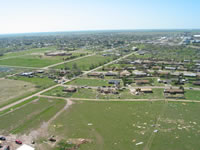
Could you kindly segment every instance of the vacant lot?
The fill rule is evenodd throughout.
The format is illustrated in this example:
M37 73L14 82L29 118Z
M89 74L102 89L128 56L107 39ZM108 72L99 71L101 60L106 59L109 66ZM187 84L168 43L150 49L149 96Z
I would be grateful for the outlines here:
M200 122L198 114L200 113L199 108L200 104L188 103L180 103L172 102L168 103L162 102L155 102L151 103L147 102L81 102L81 101L72 106L67 113L66 111L54 121L50 127L51 134L58 135L65 140L69 138L80 138L91 139L92 143L81 145L80 150L90 149L101 150L117 150L126 149L145 150L143 149L152 150L161 150L159 149L170 150L174 149L181 150L198 149L200 145L199 140ZM137 145L138 142L142 145Z
M68 67L68 68L72 68L74 65L75 63L77 66L77 68L81 69L83 71L90 70L91 68L91 66L96 67L100 65L102 65L107 62L111 61L113 59L110 57L106 57L99 55L94 55L96 56L91 56L87 57L74 61L61 65L54 67L58 69Z
M43 122L47 122L52 116L62 108L64 107L66 102L64 100L52 99L41 98L39 99L36 98L36 100L31 102L31 103L21 108L9 113L2 116L0 116L0 123L1 121L0 128L4 130L1 130L1 134L18 133L28 133L28 131L32 131L32 130L40 127L40 126Z
M0 105L5 105L3 104L10 102L8 101L14 98L19 97L25 94L26 93L30 93L34 91L35 90L35 86L32 84L27 82L14 80L2 79L4 80L0 80Z

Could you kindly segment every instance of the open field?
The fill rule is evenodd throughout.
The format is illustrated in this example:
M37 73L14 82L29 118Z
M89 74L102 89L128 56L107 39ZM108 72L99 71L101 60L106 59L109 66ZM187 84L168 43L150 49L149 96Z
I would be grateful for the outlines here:
M24 107L22 105L22 107L4 115L0 117L1 124L0 125L1 130L1 134L18 133L29 133L27 132L40 127L39 126L44 122L47 121L58 111L65 105L65 101L63 100L52 99L40 98L34 98L37 99L28 104Z
M20 51L16 52L11 52L7 53L3 56L0 57L0 60L3 59L11 58L18 57L26 55L30 55L36 53L43 53L49 51L53 51L57 48L53 47L46 47L44 48L35 48L27 50Z
M46 77L42 78L38 77L34 77L30 78L22 76L12 76L14 77L10 77L10 79L23 81L28 82L34 84L37 89L44 89L55 84L55 82L53 80Z
M12 80L6 79L2 79L4 80L0 80L0 106L3 105L13 99L21 96L27 93L31 93L32 92L36 89L34 85L30 83L23 81Z
M37 53L35 54L26 55L22 56L16 57L6 59L2 59L2 61L0 58L0 65L14 66L29 67L37 67L39 68L47 66L58 63L63 62L63 58L66 58L64 59L71 57L69 56L44 56L43 52L42 54ZM79 56L83 53L73 53L72 57L73 56Z
M180 150L196 149L200 146L198 140L200 137L199 133L200 129L198 116L199 112L199 104L189 103L183 103L171 102L167 103L163 102L123 102L86 102L80 101L75 104L70 109L59 116L50 126L50 132L57 136L62 137L65 141L70 138L83 138L92 140L91 143L81 145L80 150L90 149L101 150L112 150L110 149L119 150L123 149L148 150L158 150L163 149L168 150L175 149ZM55 150L59 150L59 148L55 148ZM138 142L142 145L137 145Z
M60 65L55 67L56 69L60 69L66 67L70 68L71 69L75 63L78 66L76 67L83 71L91 70L90 69L90 67L93 66L95 67L96 65L96 67L100 65L100 64L103 65L103 64L112 60L112 57L106 57L99 55L94 55L96 56L91 56L80 59L76 61L74 61Z

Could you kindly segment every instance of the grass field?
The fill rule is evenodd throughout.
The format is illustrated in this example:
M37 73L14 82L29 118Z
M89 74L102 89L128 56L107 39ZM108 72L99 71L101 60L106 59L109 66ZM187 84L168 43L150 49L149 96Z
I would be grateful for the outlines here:
M80 101L73 105L69 110L69 111L62 114L54 121L50 127L51 134L58 135L65 140L69 138L79 138L92 139L91 143L81 145L80 150L92 149L99 150L116 150L129 149L142 150L146 149L151 150L170 150L174 149L179 150L195 150L199 148L200 144L198 139L200 138L200 122L198 114L200 113L199 108L200 104L194 103L189 103L185 104L173 102L168 103L162 102L152 102L154 103L146 102L86 102ZM140 145L135 144L140 142L144 142ZM155 129L159 132L154 133ZM59 150L57 147L53 150Z
M22 76L12 76L14 77L10 77L10 79L23 81L31 83L35 85L35 88L40 89L44 89L49 87L56 84L55 83L53 80L46 77L42 78L38 77L34 77L30 78Z
M10 102L8 101L12 101L12 99L19 97L27 93L30 93L36 90L35 86L32 84L24 81L20 81L14 80L2 79L4 80L0 80L0 106L5 104L8 103Z
M29 67L37 67L39 68L47 66L58 63L63 62L63 58L67 58L70 56L54 56L56 57L43 56L39 57L41 56L37 54L35 55L27 55L19 57L6 59L0 60L0 65L16 66ZM74 53L73 56L80 56L81 53Z
M35 48L27 50L17 52L13 52L7 53L3 56L0 57L0 59L3 59L12 57L16 57L26 55L30 55L36 53L43 53L47 51L52 51L57 49L54 47L46 47L44 48Z
M109 85L108 80L101 79L97 79L83 78L79 78L77 79L67 83L67 85L71 85L84 86L112 86L112 84L110 84Z
M64 106L66 102L64 100L50 99L43 98L37 99L36 97L36 101L32 101L31 103L26 105L26 106L9 113L2 116L0 116L0 122L1 122L0 126L1 130L1 134L18 133L27 133L27 132L37 128L44 122L49 120L52 116Z
M110 57L106 57L99 55L94 55L96 56L91 56L87 57L74 61L61 65L56 66L55 68L58 69L66 67L72 68L73 64L75 64L76 63L78 68L82 70L82 71L86 71L91 69L89 68L93 65L94 66L99 66L101 63L101 65L112 60L112 58Z

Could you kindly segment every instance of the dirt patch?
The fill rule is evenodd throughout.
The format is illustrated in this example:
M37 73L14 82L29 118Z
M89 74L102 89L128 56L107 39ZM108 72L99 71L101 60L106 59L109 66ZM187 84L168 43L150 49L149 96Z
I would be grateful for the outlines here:
M0 105L5 103L6 102L10 99L15 98L21 96L26 93L31 92L35 90L35 86L32 84L22 81L13 80L3 79L4 80L0 80Z

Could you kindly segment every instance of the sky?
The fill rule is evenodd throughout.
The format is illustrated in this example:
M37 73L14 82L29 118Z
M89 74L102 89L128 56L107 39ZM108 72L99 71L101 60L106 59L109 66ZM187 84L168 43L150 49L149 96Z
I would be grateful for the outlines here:
M200 11L200 0L0 0L0 34L15 33L45 32L68 31L97 30L106 30L151 29L200 29L200 21L199 17Z

